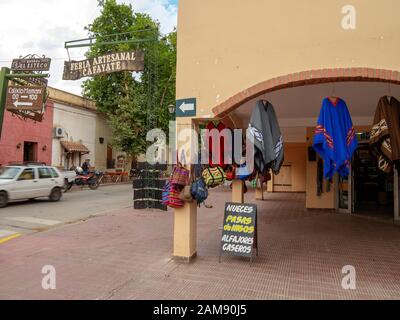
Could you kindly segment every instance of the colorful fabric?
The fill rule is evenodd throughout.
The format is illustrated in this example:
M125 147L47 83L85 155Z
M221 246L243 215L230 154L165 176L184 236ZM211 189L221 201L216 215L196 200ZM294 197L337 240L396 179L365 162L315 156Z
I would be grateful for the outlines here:
M346 104L342 99L338 98L335 101L330 98L324 98L321 110L315 131L313 148L320 154L324 161L324 177L327 179L332 179L336 171L341 176L346 178L349 174L349 169L352 157L358 145L351 117Z
M370 133L370 143L372 150L374 150L378 157L378 163L380 170L389 173L393 170L393 165L398 163L400 159L400 102L393 97L384 96L379 100L372 129Z
M221 122L215 124L212 120L206 126L206 130L205 140L208 141L209 153L209 165L212 167L216 167L218 166L224 169L228 166L227 165L232 163L233 157L233 134L232 130L228 128ZM214 141L212 131L217 130L219 138L219 141ZM213 158L213 154L214 150L220 154L218 155L214 155L214 159ZM219 162L214 162L213 160L217 159L219 155ZM225 141L228 136L230 141ZM227 134L223 135L225 131ZM229 136L228 134L229 129Z

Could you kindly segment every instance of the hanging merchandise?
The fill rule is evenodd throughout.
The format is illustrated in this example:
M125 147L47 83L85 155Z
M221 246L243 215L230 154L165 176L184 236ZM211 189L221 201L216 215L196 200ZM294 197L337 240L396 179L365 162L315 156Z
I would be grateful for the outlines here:
M351 117L346 104L342 99L335 97L328 97L323 100L322 106L315 132L313 147L324 160L324 178L331 180L337 171L341 177L346 177L349 175L349 170L352 157L354 152L357 148L358 143L355 135L355 131L352 122Z
M324 169L323 164L323 160L319 157L318 156L317 165L317 196L321 196L323 192L323 171Z
M213 168L207 168L203 171L202 176L207 187L211 188L216 187L222 184L226 179L226 175L224 171L220 166Z
M278 174L283 163L284 157L283 138L279 126L273 105L267 101L261 100L257 102L255 109L252 114L249 126L249 130L254 139L255 155L255 167L258 172L264 172L270 168L271 168L274 174Z
M188 169L186 169L179 161L178 164L174 166L170 181L171 181L171 185L172 184L183 187L189 184L190 173Z
M228 166L228 167L225 172L226 172L226 180L229 181L233 181L235 179L236 175L236 168L237 167L229 165L231 166Z
M371 147L378 156L379 160L378 163L380 170L390 174L393 168L393 163L397 166L400 159L400 102L393 97L385 96L379 100L376 112L375 114L373 126L370 135L370 143Z
M180 191L177 186L173 184L169 181L167 181L163 189L162 194L162 204L169 207L174 208L182 208L184 205L184 201L180 199Z
M236 169L236 179L239 180L243 180L243 181L247 180L252 176L253 172L249 170L248 166L245 164L240 166Z
M206 125L206 130L205 141L208 141L209 147L209 164L212 168L218 166L224 169L226 168L227 164L232 162L233 150L233 135L232 130L226 127L222 122L217 122L211 121ZM219 162L214 164L213 159L213 151L218 149L219 155ZM220 137L219 141L215 141L212 138L212 133L213 129L218 131L218 136ZM224 141L228 137L221 134L224 130L229 130L230 132L229 138L230 136L231 141ZM225 159L226 155L231 159Z

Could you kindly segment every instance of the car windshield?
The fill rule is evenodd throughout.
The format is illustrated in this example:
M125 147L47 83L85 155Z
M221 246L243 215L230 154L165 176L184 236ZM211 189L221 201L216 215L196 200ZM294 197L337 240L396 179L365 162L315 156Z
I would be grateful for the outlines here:
M14 179L20 171L20 168L12 167L7 167L0 171L0 179Z

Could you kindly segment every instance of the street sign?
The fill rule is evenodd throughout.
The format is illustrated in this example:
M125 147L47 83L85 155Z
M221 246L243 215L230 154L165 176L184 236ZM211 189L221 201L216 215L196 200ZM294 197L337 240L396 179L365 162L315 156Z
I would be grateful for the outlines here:
M179 117L195 117L197 113L196 111L197 105L197 103L196 98L188 98L186 99L181 99L176 101L176 116Z
M254 204L226 203L225 209L222 235L221 242L221 249L220 258L222 254L234 256L248 257L253 258L253 249L257 249L257 206Z
M12 61L11 70L14 71L49 71L51 62L51 58L24 58L20 59L15 59Z
M12 111L41 111L43 107L44 88L40 86L10 86L7 88L6 109Z
M92 77L103 74L108 74L123 71L144 71L144 53L140 51L130 51L128 52L121 52L111 53L80 61L68 61L64 62L63 80L77 80L84 77Z

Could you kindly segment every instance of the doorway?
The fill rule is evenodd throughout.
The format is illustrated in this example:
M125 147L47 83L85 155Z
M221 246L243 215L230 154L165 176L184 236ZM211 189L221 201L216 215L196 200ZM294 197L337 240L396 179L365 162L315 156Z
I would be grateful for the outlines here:
M24 144L23 155L23 161L26 162L37 162L37 148L38 144L35 142L26 142L25 140Z
M393 173L387 174L381 171L378 167L378 160L375 155L371 152L368 142L360 141L359 146L354 155L353 162L353 179L354 189L353 187L354 196L353 213L378 219L391 220L393 219L394 206L394 177Z

